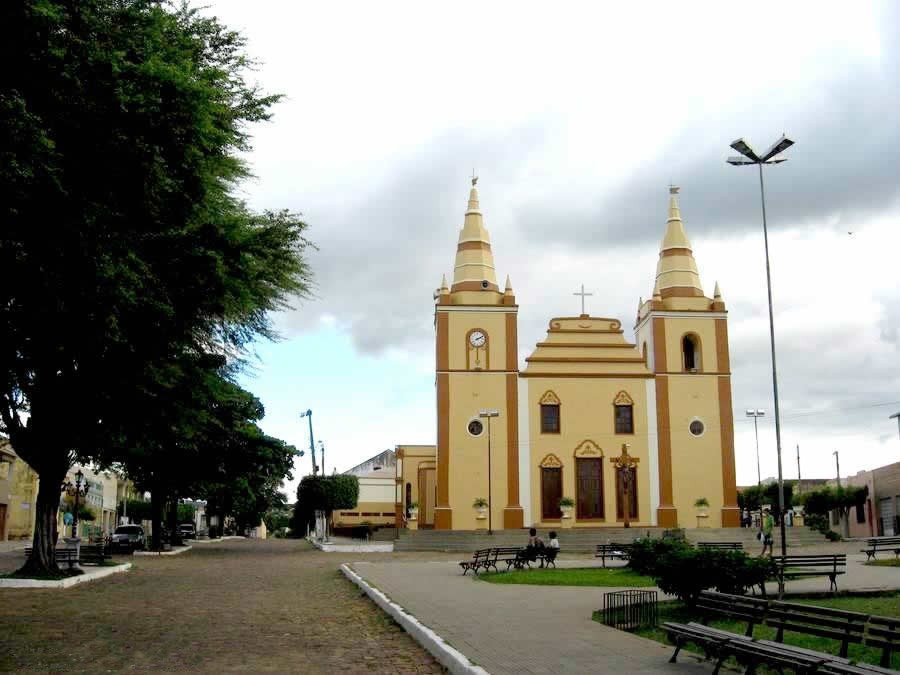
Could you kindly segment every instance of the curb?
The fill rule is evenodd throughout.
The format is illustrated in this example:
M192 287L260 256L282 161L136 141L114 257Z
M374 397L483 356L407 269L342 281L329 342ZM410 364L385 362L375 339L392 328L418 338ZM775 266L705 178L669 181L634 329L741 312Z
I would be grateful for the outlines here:
M114 574L126 572L132 567L132 563L125 563L112 567L108 567L90 571L80 575L58 580L24 579L6 578L0 580L0 588L69 588L76 585L97 580Z
M324 552L357 553L391 553L394 549L392 542L350 544L344 544L324 543L311 538L307 540L316 548Z
M192 546L184 546L168 551L134 551L133 556L172 556L179 555L191 550Z
M488 675L488 671L471 663L466 656L443 640L440 635L420 622L416 617L408 613L398 604L392 601L382 592L372 586L346 564L342 564L340 568L345 577L362 589L375 604L391 617L408 633L428 651L432 654L439 663L455 674L465 674Z

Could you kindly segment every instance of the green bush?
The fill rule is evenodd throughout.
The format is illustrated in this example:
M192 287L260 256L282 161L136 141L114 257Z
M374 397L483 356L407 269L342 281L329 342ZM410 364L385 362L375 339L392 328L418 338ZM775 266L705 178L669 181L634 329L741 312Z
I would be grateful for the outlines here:
M696 549L678 540L657 540L643 539L635 542L631 550L629 565L635 572L653 577L661 590L677 597L692 607L701 591L713 588L721 593L742 594L774 576L774 565L771 560L751 557L741 551L724 551Z
M673 551L691 547L686 542L676 539L658 539L642 538L633 542L629 557L628 566L636 573L649 576L656 576L660 563Z

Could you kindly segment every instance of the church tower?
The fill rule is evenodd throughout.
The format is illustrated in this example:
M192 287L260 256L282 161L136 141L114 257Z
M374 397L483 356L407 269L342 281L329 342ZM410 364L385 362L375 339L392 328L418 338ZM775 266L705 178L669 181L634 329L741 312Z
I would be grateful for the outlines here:
M448 286L445 277L435 295L437 425L437 467L433 526L437 529L473 530L490 526L494 529L523 528L523 512L519 502L517 305L508 276L503 290L498 286L489 234L484 225L476 184L478 178L473 178L464 223L459 235L452 285ZM481 518L472 503L479 498L491 501L489 513ZM481 411L496 411L497 417L484 417Z
M658 439L659 502L657 509L657 522L661 527L697 526L694 502L703 496L710 502L708 527L736 527L740 525L736 497L732 396L726 310L717 282L712 299L706 297L701 286L698 270L680 213L677 187L670 187L669 213L660 250L652 298L639 306L636 327L636 340L651 371L655 374L656 424Z

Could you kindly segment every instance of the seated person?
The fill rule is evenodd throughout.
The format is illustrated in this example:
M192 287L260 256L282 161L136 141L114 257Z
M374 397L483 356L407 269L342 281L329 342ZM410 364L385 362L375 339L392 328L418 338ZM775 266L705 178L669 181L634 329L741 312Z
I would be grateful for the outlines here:
M547 548L559 550L560 546L559 541L557 537L557 533L554 531L549 532L549 540L547 546Z
M538 536L535 528L530 528L528 542L526 546L526 559L530 561L536 561L538 553L544 550L544 541Z

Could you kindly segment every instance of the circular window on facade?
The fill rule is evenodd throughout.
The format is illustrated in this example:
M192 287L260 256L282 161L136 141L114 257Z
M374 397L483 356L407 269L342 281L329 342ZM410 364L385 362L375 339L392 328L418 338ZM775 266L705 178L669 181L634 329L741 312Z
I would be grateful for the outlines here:
M484 427L482 423L479 419L474 419L468 422L467 429L470 435L475 436L479 436L483 433Z
M704 435L705 427L702 421L694 419L690 424L689 429L691 434L698 437Z

